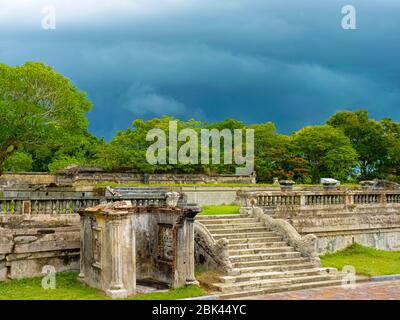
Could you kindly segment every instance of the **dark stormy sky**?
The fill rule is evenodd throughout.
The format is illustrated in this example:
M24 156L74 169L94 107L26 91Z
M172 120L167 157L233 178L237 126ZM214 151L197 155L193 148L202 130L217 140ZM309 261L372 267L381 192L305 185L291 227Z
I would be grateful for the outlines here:
M306 125L323 123L336 110L366 108L377 119L388 116L400 122L400 0L313 0L79 0L0 0L0 62L15 65L30 61L44 61L71 79L78 87L87 92L94 106L89 116L91 132L108 139L118 130L127 128L134 118L149 118L169 114L182 119L195 118L200 120L213 121L234 117L247 123L272 121L276 123L279 132L289 133ZM341 26L342 6L352 4L356 8L357 30L344 30ZM56 30L44 30L41 26L43 15L42 10L45 5L53 5L56 10Z

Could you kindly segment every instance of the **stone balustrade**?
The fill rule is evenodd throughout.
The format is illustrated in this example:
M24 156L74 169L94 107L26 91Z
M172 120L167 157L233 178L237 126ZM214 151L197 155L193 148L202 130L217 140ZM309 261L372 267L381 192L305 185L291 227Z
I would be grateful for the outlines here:
M124 200L130 200L134 206L176 206L181 194L174 192L168 192L165 190L155 189L119 188L112 189L110 188L87 192L81 192L73 190L66 190L61 188L61 191L37 191L28 189L24 190L20 190L4 191L4 195L0 196L0 215L15 214L76 214L81 210L88 207L92 207L102 203Z
M369 189L358 190L334 189L321 191L286 191L246 192L238 192L238 201L245 207L260 207L266 216L284 220L291 224L300 235L313 234L317 236L317 249L319 253L332 252L341 249L355 242L368 246L389 250L400 250L400 190L373 190Z
M92 206L94 206L100 203L100 199L32 199L28 200L14 199L6 199L2 198L4 199L0 199L0 214L70 214L77 213L81 209Z
M357 205L361 206L368 205L400 204L400 190L378 190L374 191L356 190L334 190L332 191L272 191L250 192L238 192L238 202L245 206L257 206L266 209L274 209L286 207L295 207L300 210L304 208L308 210L313 207L336 206L344 207Z

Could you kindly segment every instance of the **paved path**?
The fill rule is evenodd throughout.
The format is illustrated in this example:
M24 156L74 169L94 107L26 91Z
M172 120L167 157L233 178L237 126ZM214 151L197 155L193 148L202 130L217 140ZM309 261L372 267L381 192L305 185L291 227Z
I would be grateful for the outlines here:
M400 300L400 280L394 281L368 282L357 284L356 289L345 289L340 286L334 287L319 288L281 293L272 294L250 297L247 299L262 300Z

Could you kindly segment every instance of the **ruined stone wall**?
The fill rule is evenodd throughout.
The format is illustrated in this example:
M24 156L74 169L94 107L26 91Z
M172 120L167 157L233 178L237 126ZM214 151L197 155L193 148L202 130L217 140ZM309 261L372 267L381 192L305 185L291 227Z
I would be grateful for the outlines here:
M33 173L27 172L29 173L3 173L0 177L0 186L6 186L18 184L27 184L48 185L56 182L56 177L53 175L45 173Z
M75 175L59 174L56 175L56 184L71 184L94 185L94 184L110 182L122 184L148 184L152 185L163 184L200 184L223 183L238 183L255 184L256 180L254 175L243 176L229 175L219 175L211 176L204 174L153 174L119 173L98 172L92 173L79 172Z
M174 221L173 216L165 215L161 216L142 213L133 216L136 238L136 275L137 279L153 279L167 283L173 282L174 275L173 272L173 260L169 261L167 257L161 258L159 245L160 239L159 228L159 224L164 225L166 230L170 228L171 235L170 244L173 248L174 243L173 226Z
M227 183L242 184L256 184L256 175L246 175L242 176L236 175L217 175L195 174L153 174L131 173L88 172L64 173L51 174L45 173L27 173L3 173L0 177L0 186L6 186L18 184L27 184L48 185L52 183L60 185L70 185L74 184L85 185L92 185L109 182L124 184L210 184L214 183L219 184Z
M367 246L387 250L400 250L400 206L384 205L375 206L371 205L357 206L359 207L345 208L315 208L308 210L304 210L287 219L296 229L301 234L306 234L311 233L317 236L317 248L319 253L333 252L344 248L354 243L358 243Z
M43 266L48 265L54 266L57 272L64 271L79 270L79 252L80 248L79 219L79 215L40 215L0 215L0 282L9 279L16 279L28 277L41 276Z
M175 259L179 250L185 251L186 249L177 247L177 238L176 217L173 213L154 214L142 213L138 213L132 216L136 239L136 275L138 280L151 279L166 283L173 283L176 276L175 271ZM181 270L182 273L187 274Z

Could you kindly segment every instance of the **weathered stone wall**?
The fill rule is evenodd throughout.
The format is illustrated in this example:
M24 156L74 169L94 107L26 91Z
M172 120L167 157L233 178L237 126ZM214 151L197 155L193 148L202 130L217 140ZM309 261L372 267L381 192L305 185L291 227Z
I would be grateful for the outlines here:
M0 186L7 186L17 184L27 184L48 185L52 183L60 185L71 185L75 184L84 185L94 185L100 183L110 182L124 184L210 184L214 183L219 184L227 183L250 184L256 184L256 175L224 175L188 174L153 174L131 173L88 172L79 172L67 173L66 172L54 174L40 173L3 173L0 177Z
M400 250L400 207L398 204L392 205L371 205L373 204L350 207L338 207L324 208L318 207L307 210L303 210L297 214L292 216L288 219L300 234L312 233L318 237L317 244L318 252L321 254L328 252L333 252L342 249L355 242L368 246L386 250Z
M48 185L56 182L56 177L53 175L45 173L35 173L3 173L0 177L0 186L6 186L18 184L27 184Z
M229 175L221 175L211 176L203 174L152 174L118 173L110 173L104 172L88 173L82 172L75 175L56 174L56 183L61 184L85 184L92 185L100 183L110 182L124 184L155 184L153 185L162 184L187 184L232 183L241 183L254 184L256 183L254 175L243 176Z
M79 250L80 246L79 233L79 215L0 215L0 281L8 279L15 279L38 276L42 275L42 270L43 266L48 265L54 266L57 271L64 271L79 270Z
M158 224L163 224L171 228L171 231L174 222L173 215L164 215L160 216L156 215L151 215L144 213L140 213L133 216L133 225L135 226L136 242L137 246L136 250L137 258L137 279L155 279L166 283L173 282L173 270L172 261L162 260L159 259L160 254L158 251Z
M207 205L238 204L241 204L237 196L238 191L260 192L270 190L275 190L278 188L261 186L253 185L255 186L241 187L216 187L194 186L187 186L170 188L180 193L184 194L186 198L188 203L195 203L200 206Z
M370 247L386 250L400 250L400 228L394 228L387 230L383 229L379 230L356 230L347 232L343 231L336 233L318 233L317 244L318 252L321 254L329 252L334 252L344 248L354 243L358 243Z

